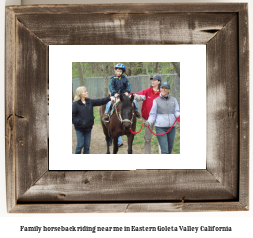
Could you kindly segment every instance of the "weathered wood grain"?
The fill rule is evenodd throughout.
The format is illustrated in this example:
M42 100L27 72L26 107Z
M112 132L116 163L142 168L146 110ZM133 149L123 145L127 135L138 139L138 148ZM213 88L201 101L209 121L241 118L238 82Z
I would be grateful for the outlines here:
M47 53L47 46L31 32L21 23L17 21L16 24L17 33L16 52L16 74L15 91L14 95L15 99L15 111L16 115L15 124L15 140L16 150L15 148L16 166L17 192L17 198L23 194L28 189L48 170L47 139L47 72L46 70L48 62Z
M239 136L238 132L239 120L239 104L238 106L239 95L238 84L239 86L238 71L238 38L237 17L234 17L207 45L207 167L208 171L214 175L220 183L224 185L234 196L238 196L239 148Z
M134 203L98 203L66 204L55 204L51 203L33 204L26 204L18 205L10 212L15 213L132 213L139 212L137 213L146 212L187 212L224 211L247 211L248 209L244 207L241 203L237 202L231 202L196 202L192 203L182 202L172 202L168 203L164 202L146 203L142 203L138 202Z
M228 201L226 202L192 202L170 203L151 203L133 204L129 203L126 209L126 212L201 212L220 211L246 211L249 209L241 204L242 203L236 202L232 202Z
M181 3L154 3L150 4L100 4L64 5L42 5L36 6L32 5L20 6L12 6L8 7L17 15L38 14L91 14L99 13L108 14L116 14L120 13L133 14L139 13L143 14L156 13L154 14L167 13L171 13L175 14L180 13L197 13L218 12L222 13L231 12L238 12L242 9L248 4L240 3L193 3L189 4Z
M212 175L206 170L154 170L150 171L146 170L140 171L108 171L66 172L54 172L49 171L31 188L21 197L17 200L20 202L61 202L80 201L84 202L89 201L160 201L158 200L182 201L182 199L189 201L232 200L237 198L232 194Z
M18 20L22 23L44 42L49 45L100 45L108 45L131 44L135 45L140 44L205 44L217 34L232 18L236 16L236 13L218 14L213 13L199 14L164 14L160 13L159 15L149 14L92 14L88 15L84 14L71 14L63 15L59 14L39 15L22 15L18 16ZM44 30L46 27L47 31Z
M110 204L106 204L102 203L98 204L93 203L91 204L49 204L45 203L47 204L27 204L17 205L12 211L11 209L11 213L105 213L116 212L118 213L123 212L126 210L127 204L116 204L114 203Z
M6 7L6 134L7 206L8 212L118 212L205 211L248 210L249 123L249 91L248 31L247 4L215 4L151 4L101 5L57 5ZM207 44L207 170L163 170L111 171L47 171L48 155L47 136L48 45L53 44L183 44Z
M10 211L16 204L16 196L15 191L16 187L15 174L15 145L14 138L15 134L14 131L15 117L14 104L15 102L13 96L15 91L14 86L15 88L15 63L16 59L15 52L15 22L14 13L7 8L6 9L6 21L5 32L6 36L5 45L6 52L5 65L5 136L6 170L6 186L7 206L7 210Z
M249 204L249 150L249 88L249 50L248 15L248 6L246 3L238 15L239 23L239 77L239 123L239 156L240 160L239 171L239 198L240 202L246 206Z

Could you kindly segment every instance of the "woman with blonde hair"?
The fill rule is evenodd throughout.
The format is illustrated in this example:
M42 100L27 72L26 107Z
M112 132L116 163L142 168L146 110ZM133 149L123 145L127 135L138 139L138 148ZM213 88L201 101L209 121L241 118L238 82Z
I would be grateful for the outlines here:
M83 154L89 154L90 143L91 137L91 131L94 124L94 120L93 109L94 106L100 106L105 104L111 100L114 101L114 98L111 98L109 94L108 97L100 99L92 99L88 98L88 93L86 87L82 86L76 89L76 94L74 98L74 101L72 105L72 122L74 125L76 132L77 141L77 145L75 150L75 154L81 154L82 147L83 149Z

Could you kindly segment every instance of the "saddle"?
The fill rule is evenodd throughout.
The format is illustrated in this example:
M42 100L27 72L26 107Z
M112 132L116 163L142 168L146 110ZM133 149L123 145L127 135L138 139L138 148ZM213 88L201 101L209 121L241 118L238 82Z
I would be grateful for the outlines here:
M118 106L119 102L120 104L120 99L115 99L117 100L113 103L111 105L109 112L109 114L110 118L113 114L115 110L115 106Z

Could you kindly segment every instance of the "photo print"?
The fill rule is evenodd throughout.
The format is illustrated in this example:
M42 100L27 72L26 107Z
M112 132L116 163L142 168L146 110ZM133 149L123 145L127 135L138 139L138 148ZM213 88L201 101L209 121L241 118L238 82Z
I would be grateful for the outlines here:
M49 87L50 91L49 100L49 170L104 170L167 169L204 169L206 148L205 120L206 116L205 59L205 46L151 46L50 46L49 63ZM125 53L117 57L109 52L116 52L120 49ZM191 156L189 152L195 147L195 142L201 143ZM203 120L197 122L196 114L200 113ZM201 106L201 112L194 106L194 102ZM198 94L192 93L194 89L198 88ZM55 92L60 90L60 98ZM101 54L91 54L96 51ZM188 158L194 156L193 161Z
M72 154L103 154L107 153L130 154L180 154L180 123L179 119L180 113L180 62L124 62L120 63L114 62L72 62L72 97L73 101L72 110ZM157 100L158 104L153 105L153 100L158 98L163 100ZM126 104L129 99L129 107L121 107ZM112 101L105 98L110 94ZM120 94L125 100L121 103ZM150 126L145 125L149 120ZM158 111L163 110L160 114Z

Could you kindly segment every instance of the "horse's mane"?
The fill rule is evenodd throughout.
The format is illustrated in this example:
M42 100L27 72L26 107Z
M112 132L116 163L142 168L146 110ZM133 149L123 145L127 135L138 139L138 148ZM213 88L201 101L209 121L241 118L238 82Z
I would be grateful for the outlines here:
M128 96L123 95L124 99L123 103L122 101L121 110L122 110L128 107L132 107L132 103L129 98Z

